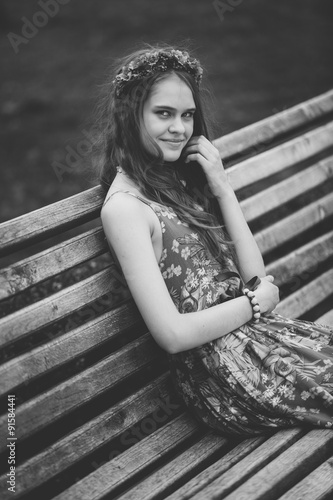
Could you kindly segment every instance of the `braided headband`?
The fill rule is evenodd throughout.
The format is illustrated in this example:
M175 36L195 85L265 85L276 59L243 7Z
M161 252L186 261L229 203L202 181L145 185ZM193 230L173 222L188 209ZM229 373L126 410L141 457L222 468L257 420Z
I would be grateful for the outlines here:
M127 83L150 76L157 72L165 72L172 69L185 71L193 76L198 87L202 78L203 71L198 60L189 56L187 52L173 49L169 50L162 49L151 51L139 56L131 61L128 65L122 67L119 71L112 83L113 83L117 97L119 97L123 89Z

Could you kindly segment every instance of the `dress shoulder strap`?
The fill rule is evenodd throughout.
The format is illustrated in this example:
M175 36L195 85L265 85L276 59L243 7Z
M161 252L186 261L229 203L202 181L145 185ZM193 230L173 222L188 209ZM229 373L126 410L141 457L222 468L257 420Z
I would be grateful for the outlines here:
M111 197L116 194L120 192L129 194L132 196L137 198L144 203L152 208L152 209L155 213L154 207L153 209L153 204L139 195L128 190L117 190L109 195L105 201L104 200L103 207L104 207Z

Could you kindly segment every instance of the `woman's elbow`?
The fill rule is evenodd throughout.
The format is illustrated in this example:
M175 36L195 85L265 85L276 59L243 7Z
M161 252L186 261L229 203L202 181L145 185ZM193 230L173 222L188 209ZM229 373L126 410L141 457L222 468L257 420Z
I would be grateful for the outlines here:
M177 325L173 327L169 326L169 327L159 331L151 331L151 333L158 345L165 351L169 354L176 354L183 350L180 346L180 333L179 329Z
M176 354L182 351L182 349L178 346L176 342L172 342L166 346L164 350L169 354L172 355Z

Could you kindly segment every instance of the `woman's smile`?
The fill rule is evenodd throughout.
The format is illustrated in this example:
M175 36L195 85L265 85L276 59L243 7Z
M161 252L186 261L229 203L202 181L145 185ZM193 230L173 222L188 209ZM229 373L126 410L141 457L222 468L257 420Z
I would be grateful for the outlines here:
M176 149L183 145L184 140L168 139L159 139L161 140L167 144L171 147Z

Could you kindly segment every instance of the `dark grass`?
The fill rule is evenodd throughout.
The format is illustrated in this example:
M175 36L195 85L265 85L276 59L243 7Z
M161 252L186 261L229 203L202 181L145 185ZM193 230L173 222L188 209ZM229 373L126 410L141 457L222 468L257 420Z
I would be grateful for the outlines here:
M53 161L65 162L67 145L75 149L84 138L83 129L89 130L93 124L92 114L99 85L103 82L111 60L132 48L140 41L154 42L163 41L174 43L190 39L192 47L205 66L209 75L209 85L215 97L213 117L216 123L215 137L227 133L317 95L333 87L333 73L331 61L333 3L329 0L280 0L244 0L221 20L211 0L171 0L167 2L107 0L72 0L59 8L59 13L48 21L28 43L19 45L16 55L7 38L9 31L20 35L24 24L23 16L30 20L41 8L35 0L3 0L0 9L0 44L2 67L2 81L0 103L1 176L0 191L0 221L4 221L81 191L95 183L87 172L75 176L73 172L66 172L60 182L51 166ZM83 164L88 157L82 157Z

